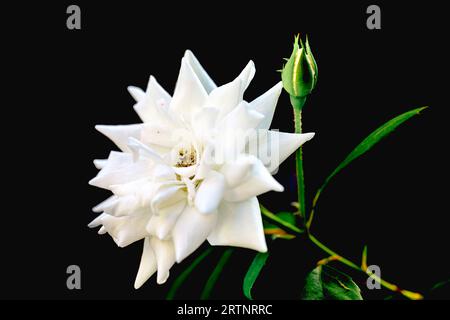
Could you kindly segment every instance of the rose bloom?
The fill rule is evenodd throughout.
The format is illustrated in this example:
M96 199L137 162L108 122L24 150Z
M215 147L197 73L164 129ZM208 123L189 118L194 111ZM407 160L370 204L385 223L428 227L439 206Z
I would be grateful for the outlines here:
M144 239L143 253L134 286L138 288L157 271L157 283L162 284L168 279L170 269L175 262L179 263L194 251L206 240L212 245L244 247L262 252L267 251L260 209L257 196L270 190L283 191L283 187L272 176L280 164L302 144L313 137L314 133L294 134L269 130L278 98L282 89L281 82L251 102L243 101L243 95L255 73L254 64L251 60L236 79L217 88L191 51L185 51L174 93L172 97L151 76L145 92L137 87L128 87L129 91L136 101L134 108L144 123L125 125L97 125L96 129L112 140L121 151L111 151L107 159L93 161L100 171L89 183L94 186L110 190L113 195L93 209L99 216L90 223L90 227L101 226L99 234L108 233L120 248Z

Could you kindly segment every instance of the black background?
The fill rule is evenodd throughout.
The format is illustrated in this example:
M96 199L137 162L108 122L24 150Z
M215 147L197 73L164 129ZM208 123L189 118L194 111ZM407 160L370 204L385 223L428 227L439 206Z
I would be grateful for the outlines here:
M282 58L290 55L293 37L298 32L307 33L319 67L319 81L304 110L304 130L317 132L315 138L304 146L308 203L327 175L370 132L389 119L412 108L430 105L421 115L413 118L336 177L322 196L313 227L314 235L344 256L359 261L363 245L369 245L369 264L380 265L383 277L407 289L424 293L427 298L449 299L448 289L428 292L435 283L449 278L447 203L448 177L448 145L445 112L449 105L436 98L446 90L439 85L448 83L445 61L440 59L447 36L445 24L438 14L443 8L428 2L426 6L409 2L393 4L378 2L382 11L382 30L366 29L366 9L369 3L335 3L300 1L290 4L279 2L254 2L159 3L155 1L89 2L74 1L82 10L82 31L66 30L66 8L71 3L19 5L4 12L6 50L5 67L8 71L7 114L3 119L5 133L5 182L9 186L3 197L4 205L1 234L0 298L65 299L117 298L124 299L163 299L175 277L194 259L195 255L171 269L171 276L165 285L159 287L153 277L137 292L133 287L141 253L142 242L120 250L108 236L100 236L86 226L95 216L90 209L109 194L86 183L97 173L91 160L106 157L114 145L94 129L94 124L126 124L140 121L132 108L133 100L126 91L127 84L145 87L151 73L169 92L173 91L184 49L191 49L218 85L231 81L252 58L258 70L245 98L252 100L279 81ZM254 297L262 299L292 299L298 296L305 274L325 255L302 239L269 241L270 258L254 289ZM242 279L255 253L249 250L236 249L215 288L212 298L242 299ZM275 177L287 188L283 194L270 193L260 197L260 201L272 210L291 210L289 203L295 200L294 158L290 157ZM196 299L223 249L217 247L179 291L179 298ZM284 92L279 101L272 128L293 132L293 123L288 97ZM82 291L66 289L66 267L72 264L80 265L82 272ZM383 299L392 294L386 290L365 290L364 277L341 267L355 278L367 299Z

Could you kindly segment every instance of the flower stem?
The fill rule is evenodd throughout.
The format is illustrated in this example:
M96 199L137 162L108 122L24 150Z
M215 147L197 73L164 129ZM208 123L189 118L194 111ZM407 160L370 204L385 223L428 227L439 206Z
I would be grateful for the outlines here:
M355 270L360 271L366 274L384 287L392 291L397 292L412 300L420 300L424 297L419 293L414 292L406 290L400 288L396 285L388 282L384 280L380 277L373 273L364 266L359 266L351 261L343 257L332 250L322 243L310 233L307 234L309 238L315 245L328 254L334 258L332 259L342 263L346 265Z
M288 230L289 232L293 232L296 234L302 234L304 231L296 226L289 223L281 219L262 205L260 203L260 208L261 212L268 220L277 224Z
M347 259L338 254L326 246L322 243L310 233L308 235L310 240L318 247L325 252L331 256L335 256L337 260L346 265L356 270L361 271L361 269L359 266Z
M296 152L296 168L297 184L297 188L299 208L299 213L301 218L305 219L306 210L305 205L305 189L304 176L303 165L302 146ZM298 97L290 96L290 100L293 107L294 115L295 129L295 133L299 134L302 133L302 108L306 101L306 96L302 97Z
M331 249L321 242L314 236L309 232L306 233L310 241L323 251L327 253L331 257L326 259L321 260L320 263L321 264L333 261L338 261L357 271L362 272L366 274L384 287L394 292L397 292L412 300L420 300L424 297L419 293L413 292L408 290L400 289L397 285L390 283L368 270L366 262L364 259L360 266L350 260L345 258ZM266 208L260 204L262 214L271 220L278 223L284 230L296 233L303 233L303 231L292 225L286 222L280 223L280 219Z

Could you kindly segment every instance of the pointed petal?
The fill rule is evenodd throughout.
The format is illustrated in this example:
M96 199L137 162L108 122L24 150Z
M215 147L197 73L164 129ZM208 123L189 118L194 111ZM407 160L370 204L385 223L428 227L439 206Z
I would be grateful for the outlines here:
M241 202L223 202L219 208L218 219L216 226L208 237L208 240L211 245L220 245L241 247L251 249L262 252L266 252L267 248L259 205L257 197L253 197L248 200Z
M106 165L107 159L95 159L93 162L95 167L100 170Z
M170 95L163 89L153 76L150 76L144 98L139 99L138 103L134 105L134 109L139 116L143 122L160 123L168 124L166 123L170 120L167 115L168 109L171 99Z
M98 231L99 236L100 235L104 235L103 234L107 233L107 232L106 228L102 226Z
M128 138L130 137L139 138L141 132L142 124L134 124L130 125L95 125L96 130L97 130L103 134L116 144L121 150L125 152L129 152L128 143Z
M207 97L207 93L197 76L190 65L184 57L182 61L179 75L172 100L170 106L170 114L173 116L186 121L191 119L191 115L198 109L202 107Z
M157 283L161 284L165 283L169 276L169 271L175 262L175 252L172 240L162 240L152 237L150 241L154 253L156 257L157 265Z
M133 212L139 210L142 206L137 195L133 194L128 195L119 197L117 199L113 200L103 207L103 211L109 215L116 217L128 216L133 214Z
M186 50L184 57L185 57L187 61L190 65L200 81L207 93L209 93L214 89L217 87L213 80L210 77L200 63L193 53L189 50Z
M215 211L219 205L224 193L225 185L225 181L224 176L220 173L216 171L210 171L209 175L202 181L196 193L195 201L195 205L199 212L203 214L209 214Z
M108 198L94 207L92 209L93 212L97 212L99 213L105 210L103 209L107 207L108 207L112 204L110 203L115 203L116 200L117 202L118 197L114 195Z
M107 162L104 168L93 179L89 181L89 184L100 188L109 189L111 185L123 184L135 180L142 179L151 175L151 164L145 160L139 160L134 162L131 154L127 153L111 152Z
M106 215L102 217L101 221L103 225L116 243L120 247L124 247L134 242L145 238L148 234L145 229L145 227L151 215L149 213L135 216L131 216L115 217L110 215Z
M242 79L243 88L244 92L248 87L250 83L254 77L256 70L254 62L251 59L246 66L242 71L238 77L238 78Z
M269 172L264 166L262 162L258 158L253 157L253 162L251 170L248 175L248 177L245 181L233 188L225 191L224 199L228 201L237 202L243 201L255 196L262 194L271 190L280 192L284 190L283 186L277 182Z
M250 107L264 115L264 118L258 126L260 128L265 129L269 129L271 124L277 103L279 97L283 88L282 82L280 82L277 84L268 91L254 100L250 103Z
M88 226L90 228L94 228L100 226L102 223L102 218L107 214L102 213L89 223Z
M217 220L217 213L213 213L208 215L201 214L195 207L187 206L179 218L172 232L172 236L175 247L176 261L179 263L199 247L205 240L215 225Z
M145 93L141 88L133 86L128 86L127 89L130 94L135 100L137 103L145 98Z
M152 248L150 242L150 238L146 237L144 241L144 245L139 268L134 285L134 288L137 289L141 287L157 270L157 264L155 256Z
M258 140L258 148L256 156L260 159L269 170L272 173L276 172L279 166L284 161L302 145L314 137L314 133L296 134L274 131L267 131L266 134L260 134Z
M209 95L205 103L205 107L214 107L220 110L219 116L219 120L225 116L235 108L243 99L244 92L247 88L251 81L255 73L254 63L251 60L240 74L235 80L231 82L221 86L213 90Z

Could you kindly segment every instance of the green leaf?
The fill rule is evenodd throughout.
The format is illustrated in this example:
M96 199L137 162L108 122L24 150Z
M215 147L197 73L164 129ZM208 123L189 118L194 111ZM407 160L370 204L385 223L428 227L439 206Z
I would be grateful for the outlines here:
M368 151L385 137L391 133L400 125L412 117L418 114L427 107L420 107L422 108L417 108L404 113L390 120L381 126L370 134L358 145L352 151L337 167L325 180L324 182L317 192L314 198L312 207L313 208L306 227L309 227L313 218L314 210L320 195L331 180L334 176L356 159Z
M307 275L305 286L302 293L302 300L363 300L359 288L349 276L331 267L324 265L322 265L317 267Z
M210 247L207 249L192 262L192 264L181 273L174 282L169 291L166 297L166 300L173 300L177 291L182 284L186 281L189 276L197 266L203 260L212 252L213 249L214 248Z
M225 251L222 255L216 266L208 279L206 284L201 294L200 300L205 300L209 298L212 291L224 267L228 261L233 251L232 247L225 250Z
M245 276L243 284L243 290L244 294L248 299L253 300L251 293L252 288L262 269L265 264L269 255L268 251L264 253L257 253L248 270Z

